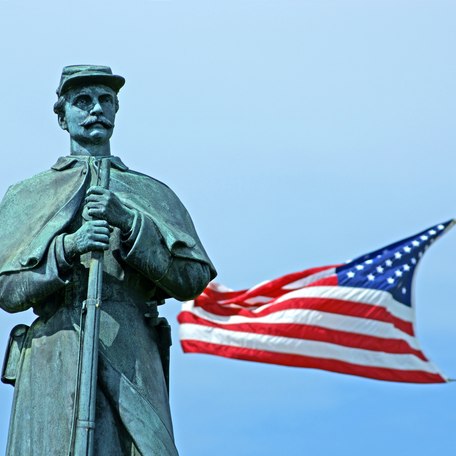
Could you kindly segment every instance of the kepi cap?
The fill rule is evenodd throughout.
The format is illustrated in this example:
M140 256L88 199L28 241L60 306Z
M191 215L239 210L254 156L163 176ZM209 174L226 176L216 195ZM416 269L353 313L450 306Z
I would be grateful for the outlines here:
M117 93L122 88L125 83L125 79L121 76L113 74L111 68L107 66L89 65L71 65L63 68L59 86L56 91L57 95L60 96L73 87L89 83L91 84L100 83L112 88Z

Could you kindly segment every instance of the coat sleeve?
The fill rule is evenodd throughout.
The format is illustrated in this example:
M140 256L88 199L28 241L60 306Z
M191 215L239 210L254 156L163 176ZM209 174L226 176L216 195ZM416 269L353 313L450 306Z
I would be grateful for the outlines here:
M211 275L210 266L206 263L198 260L178 257L172 254L168 248L160 232L151 218L137 210L132 229L123 242L122 256L126 262L156 284L172 297L182 301L192 299L200 294L209 283Z
M0 277L0 308L10 313L24 311L41 303L47 298L65 286L68 282L64 279L65 274L71 267L65 260L63 248L63 236L61 235L53 239L48 249L47 253L38 266L31 269L1 274Z

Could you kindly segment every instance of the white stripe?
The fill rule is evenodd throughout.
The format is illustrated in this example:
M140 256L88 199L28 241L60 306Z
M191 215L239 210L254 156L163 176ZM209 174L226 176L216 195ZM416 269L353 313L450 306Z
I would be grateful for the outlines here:
M337 360L363 366L386 368L404 371L415 370L438 374L430 363L421 360L413 355L403 354L391 354L341 346L324 342L312 341L290 338L240 332L192 324L180 324L180 340L196 340L216 344L267 351L277 353L292 354L327 359Z
M339 286L315 286L301 289L287 293L279 297L271 304L262 306L258 311L280 302L295 298L310 297L336 299L347 301L352 301L361 304L366 304L380 306L385 308L393 315L405 321L413 323L414 315L413 309L395 300L389 292L379 290L353 287Z
M260 317L250 317L237 315L231 316L222 316L211 313L199 307L188 309L183 306L182 310L186 310L209 321L219 324L227 325L247 323L254 325L257 323L274 324L301 324L364 335L373 336L385 339L398 339L403 340L408 343L410 347L420 350L417 340L413 337L403 332L395 327L390 323L373 320L357 317L347 316L329 313L316 310L302 309L292 309L282 310ZM254 327L251 332L255 332Z
M317 280L335 274L335 268L330 268L323 271L321 271L310 276L297 280L286 285L281 288L284 290L293 290L304 287Z
M244 300L244 303L251 305L256 304L262 304L267 303L273 300L274 298L269 297L265 296L254 296L254 297Z

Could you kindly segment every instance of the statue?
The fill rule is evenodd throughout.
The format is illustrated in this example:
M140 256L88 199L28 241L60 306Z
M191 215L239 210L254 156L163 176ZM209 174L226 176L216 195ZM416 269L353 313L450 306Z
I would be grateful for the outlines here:
M190 216L175 194L163 183L130 169L117 157L111 155L110 146L118 104L117 94L125 82L124 78L113 74L108 66L76 65L63 68L55 110L60 126L70 134L71 154L58 159L51 169L10 187L0 205L0 307L8 312L19 312L31 308L38 317L29 328L22 324L12 332L9 352L4 364L3 379L15 385L7 452L8 456L58 456L74 454L81 354L86 347L82 345L82 307L87 298L90 265L95 255L103 254L101 301L96 304L99 314L98 360L93 451L95 455L148 455L173 456L178 454L175 446L168 397L167 372L170 340L166 321L158 316L157 306L170 296L180 300L192 299L203 290L216 273L197 235ZM104 187L99 183L102 166L110 168L110 177Z

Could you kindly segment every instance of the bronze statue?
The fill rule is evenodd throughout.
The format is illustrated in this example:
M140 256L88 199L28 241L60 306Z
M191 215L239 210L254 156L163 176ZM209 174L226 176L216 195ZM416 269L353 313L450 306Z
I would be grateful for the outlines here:
M70 134L71 154L58 159L51 169L10 187L0 205L0 307L9 312L19 312L31 308L39 316L29 328L22 325L12 333L10 348L3 370L3 380L16 385L7 448L7 456L57 456L78 454L75 445L78 423L77 407L81 400L81 361L86 346L81 331L88 314L84 304L92 300L99 319L98 358L95 423L91 455L176 455L168 397L169 326L158 314L157 307L170 297L182 300L192 299L201 292L216 273L197 235L190 216L175 194L164 184L148 176L131 170L117 157L111 155L110 146L118 104L117 93L124 84L124 77L113 75L110 67L86 65L64 67L57 92L58 100L54 107L60 126ZM93 281L99 279L101 296L90 299L89 270ZM103 166L110 171L103 186L100 180ZM92 274L95 259L102 265L102 272Z

